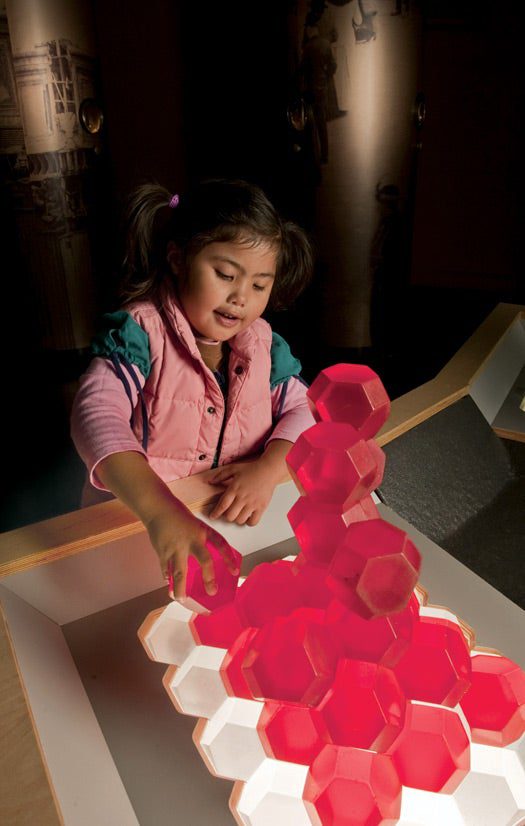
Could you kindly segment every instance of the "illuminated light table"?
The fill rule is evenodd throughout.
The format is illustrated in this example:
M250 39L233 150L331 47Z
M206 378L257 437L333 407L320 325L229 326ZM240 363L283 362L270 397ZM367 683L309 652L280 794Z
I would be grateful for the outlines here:
M161 682L165 666L148 661L135 633L149 611L167 604L165 588L144 531L116 501L2 535L0 542L2 612L5 620L0 633L2 702L0 720L2 731L0 822L10 824L37 823L42 826L64 822L66 826L187 823L220 826L233 823L228 807L231 783L211 776L190 739L196 719L175 714ZM525 668L525 612L381 505L381 516L405 528L423 555L422 582L433 604L445 605L475 629L478 644L496 648ZM257 530L223 526L224 535L246 556L245 567L297 551L285 515L298 494L290 481L277 489L269 514ZM197 511L204 510L214 491L203 479L195 478L174 484L175 491ZM393 431L400 426L393 403Z

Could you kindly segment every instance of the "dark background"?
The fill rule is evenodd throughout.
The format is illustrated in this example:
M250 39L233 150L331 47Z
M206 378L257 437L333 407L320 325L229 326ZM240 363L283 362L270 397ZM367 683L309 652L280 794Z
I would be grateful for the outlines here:
M327 348L317 333L318 280L292 309L269 319L302 360L306 379L312 380L320 368L337 361L365 361L379 372L392 399L432 378L499 302L525 303L523 283L518 265L518 221L521 138L519 131L521 48L516 2L505 4L504 11L490 2L443 2L422 2L423 21L420 87L427 99L428 117L421 135L422 148L414 153L414 194L404 213L403 250L394 244L384 263L383 290L375 297L372 347L362 351ZM92 0L100 60L101 102L105 113L104 149L97 161L95 187L99 206L94 231L94 265L99 308L108 309L114 300L119 246L118 217L124 197L135 184L154 178L175 192L207 174L243 177L261 184L285 215L305 225L315 241L315 227L311 224L313 189L291 161L286 109L289 93L289 4L284 0L218 2L129 1L125 4ZM42 350L32 299L18 251L15 223L4 194L5 267L5 359L3 497L0 531L76 508L84 472L69 439L68 414L75 383L86 360L85 353L52 353ZM438 243L439 261L430 252Z

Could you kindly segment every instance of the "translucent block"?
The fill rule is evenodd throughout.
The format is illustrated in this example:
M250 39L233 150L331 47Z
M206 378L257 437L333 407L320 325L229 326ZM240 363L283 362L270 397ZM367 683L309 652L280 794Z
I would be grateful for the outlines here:
M253 699L253 694L246 680L242 665L252 641L258 633L258 629L249 627L243 631L229 648L226 654L221 667L221 676L227 692L231 696L249 699Z
M389 750L403 785L434 792L452 793L468 772L470 764L470 745L469 738L459 715L453 710L440 706L423 704L411 701L407 703L405 725L403 731L398 739Z
M138 630L138 636L150 659L155 661L173 665L181 665L196 645L189 623L193 615L192 612L178 602L173 602L164 608L157 609L149 613Z
M293 562L281 560L270 563L262 563L255 568L237 590L235 597L235 607L244 625L254 627L261 627L271 620L278 616L286 616L301 605L301 597L298 590L294 572Z
M242 666L244 677L254 697L261 699L271 699L315 705L325 694L334 676L340 653L339 641L332 638L322 623L322 612L317 609L302 608L285 618L278 618L264 626L250 642Z
M262 703L245 699L229 697L222 704L210 720L200 722L195 728L193 739L211 774L228 779L249 779L266 757L257 730L258 722L263 709Z
M312 764L305 784L304 797L312 816L312 823L320 822L324 826L369 826L373 824L396 823L400 812L401 796L401 783L390 757L370 751L327 744Z
M299 437L289 452L286 458L292 476L301 494L307 494L313 502L337 507L341 512L345 512L371 493L377 474L376 459L366 442L362 440L351 425L327 422L322 422L304 431Z
M355 428L363 438L370 439L375 435L387 419L390 411L390 400L382 383L377 374L365 365L337 364L327 368L318 375L306 393L314 414L319 421L347 422Z
M308 496L301 496L288 513L288 518L302 552L307 560L315 564L329 566L338 545L342 540L349 524L353 522L379 518L378 510L369 495L342 514L337 507L316 503Z
M414 624L413 635L409 646L394 669L399 682L407 698L452 707L456 706L470 686L471 670L470 650L459 625L440 618L421 616L419 622Z
M190 621L190 625L193 635L200 644L224 648L230 647L245 627L238 614L235 604L230 602L216 609L210 613L193 615Z
M230 808L238 824L245 826L311 826L312 822L309 817L302 796L308 770L307 766L293 764L268 758L259 767L247 783L236 783L230 799Z
M470 820L466 820L459 811L452 795L430 792L404 786L402 791L401 814L396 826L482 826L482 823L475 823ZM493 822L492 826L497 826Z
M342 541L338 547L329 569L327 583L338 599L349 608L367 618L374 616L388 615L401 610L407 606L417 581L421 562L420 554L405 532L381 519L376 519L352 524L348 528Z
M384 452L374 440L370 438L366 443L373 458L376 464L376 470L375 475L371 483L371 490L377 489L380 485L383 479L386 461L386 457Z
M403 727L406 701L393 672L388 668L369 662L343 659L339 663L333 684L319 707L333 742L338 745L385 751L389 748L399 735Z
M471 729L473 742L504 746L519 739L525 731L525 672L516 664L507 658L482 654L477 654L471 658L472 668L471 687L460 702Z
M364 660L377 663L392 668L408 648L412 636L414 624L417 619L417 602L414 598L404 610L388 617L374 617L366 619L348 609L338 599L333 599L327 608L325 614L325 623L342 644L343 656L349 659Z
M515 752L508 748L490 746L471 743L471 764L470 771L453 794L455 803L466 822L478 825L487 824L501 824L501 826L512 826L525 817L525 774Z
M325 609L333 599L333 595L326 583L327 568L310 562L306 558L302 552L296 558L293 565L298 590L300 597L301 605L308 607Z
M186 593L188 600L193 600L210 611L232 600L237 588L239 574L233 575L228 569L220 552L212 541L208 540L205 545L213 560L215 577L218 588L216 595L209 595L205 590L202 575L201 566L193 556L189 556L186 583ZM242 558L241 554L225 542L229 554L234 560L238 568L240 568Z
M459 626L468 644L469 648L473 648L475 644L475 630L463 620L446 607L425 603L420 612L421 617L431 617L437 620L440 619L450 622Z
M196 646L180 668L170 667L164 676L163 683L175 707L183 714L208 718L212 717L217 710L228 696L220 675L220 668L227 650L205 646Z
M330 739L323 717L318 710L303 706L273 702L267 702L261 716L258 728L262 743L268 756L283 761L308 765L314 760L324 746Z

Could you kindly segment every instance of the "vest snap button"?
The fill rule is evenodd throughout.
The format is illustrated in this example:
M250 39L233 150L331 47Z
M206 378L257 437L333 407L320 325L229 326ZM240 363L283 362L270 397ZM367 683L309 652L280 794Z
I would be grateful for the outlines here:
M207 412L211 414L214 414L216 412L215 407L211 406L210 405L207 409Z
M199 455L198 459L200 460L198 461L202 461L206 459L206 455L205 454L201 454L202 455Z
M234 370L235 374L240 375L244 372L244 368L240 365L237 365Z

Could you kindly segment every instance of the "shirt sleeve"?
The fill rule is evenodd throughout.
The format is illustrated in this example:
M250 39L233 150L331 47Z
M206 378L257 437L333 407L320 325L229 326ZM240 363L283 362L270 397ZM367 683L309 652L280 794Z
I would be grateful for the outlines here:
M120 452L133 451L146 455L130 426L130 418L138 400L138 391L133 382L129 381L131 396L131 405L122 383L112 363L107 359L96 357L80 380L79 388L73 404L71 420L71 436L77 451L87 468L91 484L98 489L107 490L96 475L97 465L109 455ZM144 387L145 379L136 365L131 365L141 386Z
M275 418L279 415L279 409L282 408L280 417L266 443L274 439L283 439L294 443L302 432L316 423L310 408L306 394L307 387L302 381L295 377L291 377L287 382L276 386L271 392L272 402L272 411ZM281 408L281 396L285 387L286 393L284 403Z

